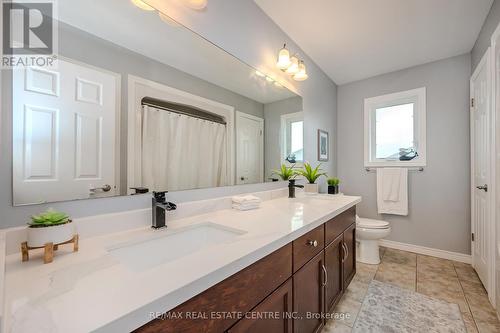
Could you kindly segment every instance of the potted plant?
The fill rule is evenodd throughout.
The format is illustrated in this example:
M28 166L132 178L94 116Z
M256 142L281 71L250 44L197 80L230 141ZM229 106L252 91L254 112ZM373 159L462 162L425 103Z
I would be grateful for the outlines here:
M308 182L309 183L305 184L305 189L304 187L305 192L311 194L318 193L318 185L315 181L321 176L326 176L326 173L322 172L320 168L321 164L319 164L314 168L307 162L305 162L303 168L296 171L296 173L303 176Z
M339 187L340 181L338 178L334 177L333 178L329 178L327 179L328 187L328 194L338 194L339 192Z
M295 168L295 164L294 164L289 167L288 167L284 164L282 164L280 170L273 170L272 175L276 175L280 177L283 181L287 181L293 179L297 176L297 174L294 168Z
M74 227L71 220L67 214L53 210L50 208L45 212L31 217L31 221L28 228L28 247L42 247L49 243L58 244L71 240L74 235Z

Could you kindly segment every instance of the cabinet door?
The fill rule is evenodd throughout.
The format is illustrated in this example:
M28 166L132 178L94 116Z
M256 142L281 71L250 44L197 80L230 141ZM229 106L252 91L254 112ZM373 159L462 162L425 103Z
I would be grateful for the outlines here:
M342 293L343 273L342 267L343 265L342 259L343 259L344 252L342 248L343 235L341 234L336 238L335 238L331 244L325 248L325 264L327 271L327 278L325 290L325 311L331 312L338 301Z
M344 287L345 290L352 279L356 271L356 255L355 250L356 252L355 231L355 223L354 223L344 231L343 235L345 247L347 251L343 266Z
M292 279L289 279L288 281L269 296L242 319L238 322L232 328L228 330L228 333L261 333L265 332L282 333L292 333L292 323L291 312L293 311L292 304Z
M294 321L294 332L299 333L311 333L320 332L323 326L323 320L320 316L324 309L324 285L325 277L324 256L324 251L323 250L297 272L293 275L294 306L294 310L298 316ZM308 318L306 313L309 313L317 316Z

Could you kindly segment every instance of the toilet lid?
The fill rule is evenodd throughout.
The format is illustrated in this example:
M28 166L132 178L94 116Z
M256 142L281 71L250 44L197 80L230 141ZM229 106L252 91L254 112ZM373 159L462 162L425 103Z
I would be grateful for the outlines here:
M389 223L385 221L363 218L358 218L357 221L357 226L359 227L373 229L382 229L387 228L389 227Z

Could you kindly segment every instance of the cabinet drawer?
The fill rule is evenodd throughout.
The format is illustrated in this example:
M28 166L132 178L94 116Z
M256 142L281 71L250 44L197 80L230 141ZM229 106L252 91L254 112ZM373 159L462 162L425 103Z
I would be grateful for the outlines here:
M211 313L226 312L248 312L289 278L292 274L292 245L288 244L264 258L255 263L173 309L168 313L183 313L183 318L158 319L152 321L138 329L134 332L173 332L177 333L186 332L223 332L233 325L237 320L236 316L218 319L210 318ZM187 312L201 314L198 319L186 318ZM202 315L208 317L203 319Z
M330 244L333 241L341 234L351 225L356 222L356 207L352 207L330 220L325 224L325 241L326 245Z
M295 272L299 269L317 254L323 250L324 246L324 225L321 225L299 238L293 241L293 271Z

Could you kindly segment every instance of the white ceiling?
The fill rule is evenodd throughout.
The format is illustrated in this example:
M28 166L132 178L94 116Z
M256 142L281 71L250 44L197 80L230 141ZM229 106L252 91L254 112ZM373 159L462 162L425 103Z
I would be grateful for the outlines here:
M492 4L493 0L315 0L311 1L291 0L255 0L265 13L275 21L322 69L336 84L342 84L466 53L471 50Z

